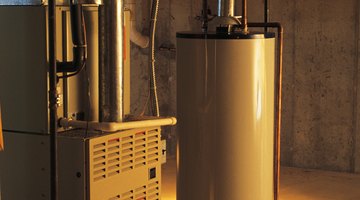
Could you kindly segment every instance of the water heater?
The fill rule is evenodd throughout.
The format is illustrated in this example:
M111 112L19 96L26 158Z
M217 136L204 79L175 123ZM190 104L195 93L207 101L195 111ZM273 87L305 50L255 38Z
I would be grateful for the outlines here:
M270 32L262 33L245 33L241 32L221 33L202 33L180 32L177 36L177 85L178 134L178 153L177 200L274 200L274 151L275 97L275 34Z

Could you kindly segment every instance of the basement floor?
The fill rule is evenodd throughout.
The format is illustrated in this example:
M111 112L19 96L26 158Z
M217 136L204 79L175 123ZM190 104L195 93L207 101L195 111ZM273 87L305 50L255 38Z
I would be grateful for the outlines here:
M316 170L307 170L296 168L282 167L281 172L280 200L360 200L360 175L344 173L332 172ZM176 163L175 159L170 159L163 165L162 172L162 200L176 200Z

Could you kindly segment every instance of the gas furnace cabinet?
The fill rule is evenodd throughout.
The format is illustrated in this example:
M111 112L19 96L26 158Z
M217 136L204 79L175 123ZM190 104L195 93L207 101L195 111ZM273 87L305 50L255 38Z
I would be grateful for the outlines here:
M272 200L274 196L274 169L273 165L274 157L274 76L275 54L275 35L271 33L257 33L243 34L239 33L223 34L216 34L188 33L177 33L177 78L178 146L178 159L177 200Z

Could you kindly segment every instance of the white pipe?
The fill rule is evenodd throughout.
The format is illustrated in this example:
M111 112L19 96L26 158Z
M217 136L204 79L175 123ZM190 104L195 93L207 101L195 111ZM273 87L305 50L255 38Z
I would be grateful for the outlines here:
M174 125L178 122L177 121L175 117L171 117L167 118L160 118L145 120L138 121L124 122L96 122L92 121L92 122L73 120L66 118L64 118L60 119L60 123L61 127L68 128L72 127L75 128L80 128L92 130L98 130L106 132L114 132L122 130L138 128L152 127L157 126Z
M149 45L149 37L141 34L137 29L136 26L136 14L135 9L136 11L136 0L125 0L125 7L130 10L131 19L130 20L130 39L133 43L142 48L147 48Z

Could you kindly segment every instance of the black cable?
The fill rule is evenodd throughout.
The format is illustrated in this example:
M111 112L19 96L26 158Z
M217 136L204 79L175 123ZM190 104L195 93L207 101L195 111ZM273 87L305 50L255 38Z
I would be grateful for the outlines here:
M70 0L70 6L71 28L72 32L73 50L73 61L65 61L57 63L57 72L76 72L68 76L62 76L58 78L70 77L75 75L79 73L83 68L87 58L86 33L85 23L84 18L82 4L75 4Z
M72 23L72 30L73 40L78 41L80 41L75 43L82 44L82 47L73 47L76 48L83 48L83 50L81 51L83 54L79 62L79 58L73 60L78 60L77 63L82 62L82 65L79 67L77 69L74 73L70 74L65 74L61 76L58 76L58 79L69 78L74 76L78 74L86 67L87 53L87 47L86 28L84 16L82 9L76 9L81 11L81 20L79 20L77 19L78 23ZM79 30L79 28L74 25L76 24L81 24L81 30ZM76 18L73 13L72 16L72 20L74 20L73 18ZM80 5L76 5L77 6L82 6ZM83 36L78 36L78 35L82 35ZM71 5L71 6L75 6L75 5ZM75 33L73 32L77 32L77 34ZM74 53L76 52L74 49ZM76 65L75 62L74 65Z
M71 74L67 74L60 76L57 77L58 79L69 78L78 74L85 68L86 64L85 61L82 66L75 72Z

